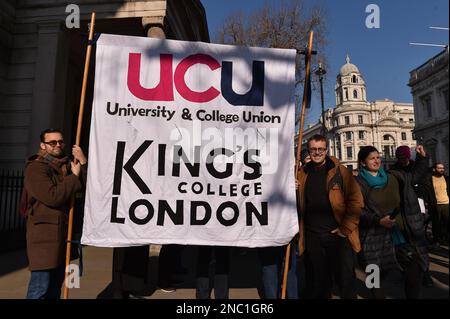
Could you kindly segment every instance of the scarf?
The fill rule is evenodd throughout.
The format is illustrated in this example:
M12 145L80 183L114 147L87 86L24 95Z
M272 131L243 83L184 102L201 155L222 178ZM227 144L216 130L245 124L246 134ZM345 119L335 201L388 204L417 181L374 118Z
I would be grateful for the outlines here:
M62 176L66 176L68 173L68 158L69 157L65 156L61 158L57 158L49 154L45 151L43 150L39 150L38 154L38 158L43 161L48 163L51 166L57 170Z
M368 170L364 168L360 170L360 176L366 181L370 188L382 188L386 186L388 182L388 177L384 169L380 167L378 171L376 176L373 176Z

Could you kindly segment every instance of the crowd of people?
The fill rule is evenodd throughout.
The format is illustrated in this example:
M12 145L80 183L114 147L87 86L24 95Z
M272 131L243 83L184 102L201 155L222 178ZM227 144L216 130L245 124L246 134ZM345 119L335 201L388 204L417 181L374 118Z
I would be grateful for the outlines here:
M362 146L358 154L359 169L354 173L341 164L338 159L327 154L328 145L325 136L315 135L309 139L296 180L299 233L292 239L286 290L288 298L326 299L335 294L341 298L352 299L357 297L355 268L359 266L363 269L368 265L376 265L380 269L382 282L391 271L399 271L403 274L405 298L420 298L424 283L429 283L429 265L428 250L430 246L425 233L426 213L432 218L433 248L448 243L448 180L443 163L434 163L430 173L429 158L423 146L417 145L415 161L411 160L411 152L409 146L399 146L396 151L397 163L386 171L379 152L374 146ZM64 151L64 143L62 131L49 129L42 132L39 152L28 160L25 171L25 181L27 216L27 250L31 274L27 298L59 298L64 276L65 241L67 229L67 213L72 195L82 189L86 179L87 158L77 144L72 147L73 161L69 160ZM196 298L209 299L214 288L215 298L229 299L230 247L200 246L196 263ZM142 291L146 285L148 268L149 246L114 248L112 298L127 298ZM268 299L280 299L286 247L266 247L256 249L261 268L262 297ZM181 265L182 245L164 245L160 251L158 287L169 293L174 290L174 274L186 272ZM379 288L371 288L373 298L387 298L382 283ZM210 278L210 266L214 264L213 278Z

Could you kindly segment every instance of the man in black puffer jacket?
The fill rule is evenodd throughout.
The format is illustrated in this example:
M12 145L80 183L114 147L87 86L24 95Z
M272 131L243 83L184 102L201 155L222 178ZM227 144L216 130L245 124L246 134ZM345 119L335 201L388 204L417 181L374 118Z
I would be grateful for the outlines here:
M420 266L425 273L425 277L432 281L428 274L429 262L427 243L425 235L425 229L424 224L425 218L421 211L418 198L418 191L420 194L420 187L426 179L428 174L428 170L429 156L425 157L418 153L415 161L410 160L410 150L408 146L399 146L396 151L397 163L391 168L390 173L397 177L400 185L401 193L401 208L406 218L407 231L410 240L417 249L420 256Z

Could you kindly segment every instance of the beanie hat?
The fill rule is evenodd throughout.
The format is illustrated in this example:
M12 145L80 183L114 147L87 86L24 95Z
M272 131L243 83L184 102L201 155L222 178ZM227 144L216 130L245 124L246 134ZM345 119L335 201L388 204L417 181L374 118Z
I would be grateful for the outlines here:
M404 145L397 147L395 154L397 158L399 157L403 157L409 159L411 158L411 151L409 147L405 145Z

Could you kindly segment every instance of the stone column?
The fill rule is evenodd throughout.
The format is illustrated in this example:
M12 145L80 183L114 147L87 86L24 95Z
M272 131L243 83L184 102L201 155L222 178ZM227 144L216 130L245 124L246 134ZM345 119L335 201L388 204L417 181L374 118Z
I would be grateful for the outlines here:
M327 138L329 142L329 146L328 147L329 151L328 151L330 156L335 156L334 150L335 146L335 137L333 136L329 133L328 132L328 136Z
M56 125L54 118L55 106L56 82L56 72L58 65L57 61L58 45L58 41L59 33L61 29L59 21L47 21L38 23L38 49L35 67L35 74L33 87L31 123L28 150L29 154L35 153L39 142L39 135L42 130Z
M166 38L166 34L164 28L164 17L143 17L142 20L142 24L148 37L155 38L164 39Z
M374 127L372 132L374 141L373 145L377 148L379 152L383 152L383 150L381 148L381 138L379 134L380 134L378 128L379 127Z
M336 132L334 132L334 156L337 157L338 157L337 146L338 142L337 144L337 137L338 137Z

